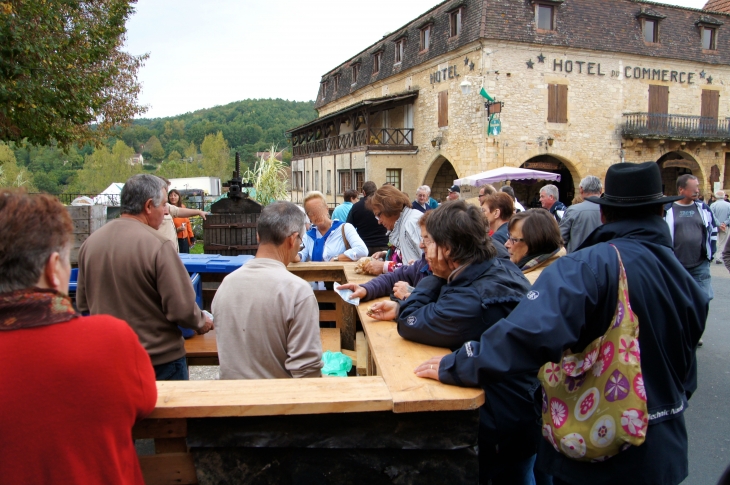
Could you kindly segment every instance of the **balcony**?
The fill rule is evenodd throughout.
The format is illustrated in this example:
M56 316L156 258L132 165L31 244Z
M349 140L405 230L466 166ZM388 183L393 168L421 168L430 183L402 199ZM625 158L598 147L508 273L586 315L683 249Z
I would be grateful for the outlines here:
M369 151L378 150L413 150L413 129L399 128L379 128L381 129L358 130L353 132L330 137L293 146L293 157L299 157L360 147Z
M623 115L622 136L626 138L665 139L684 141L723 142L730 141L730 119L719 119L708 117L668 114L646 113L627 113Z
M344 153L363 150L370 151L414 151L414 128L404 128L382 127L394 124L411 125L406 115L406 106L412 114L414 100L419 94L415 92L365 100L328 115L321 117L287 132L291 139L293 159L305 158L315 155ZM398 116L390 115L398 112Z

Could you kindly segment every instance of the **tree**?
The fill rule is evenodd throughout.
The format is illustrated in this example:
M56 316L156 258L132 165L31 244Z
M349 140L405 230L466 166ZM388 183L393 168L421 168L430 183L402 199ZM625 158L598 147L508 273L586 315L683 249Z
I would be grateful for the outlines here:
M203 159L202 163L205 176L214 177L219 177L223 180L228 180L233 170L233 165L228 144L220 131L215 135L206 135L201 146L201 151L203 155Z
M31 174L24 169L18 166L15 155L12 149L4 143L0 142L0 186L9 187L24 187L30 192L36 191L35 187L32 182Z
M142 171L140 165L131 165L130 161L134 154L134 150L126 145L121 141L117 141L113 148L100 147L86 157L83 169L79 171L73 187L74 193L98 194L114 182L125 182L129 177Z
M153 159L157 161L161 161L165 156L165 151L158 137L153 135L144 145L143 155L147 158L148 157Z
M4 0L0 5L0 128L0 139L45 144L55 140L63 146L91 140L99 144L113 127L147 110L136 102L140 87L136 75L148 55L134 56L122 51L126 31L125 22L133 12L132 0L50 0L44 1Z

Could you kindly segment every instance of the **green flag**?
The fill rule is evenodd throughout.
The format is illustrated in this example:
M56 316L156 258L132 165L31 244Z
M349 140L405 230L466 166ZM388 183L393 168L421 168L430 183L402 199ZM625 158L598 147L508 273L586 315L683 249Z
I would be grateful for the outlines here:
M494 100L487 92L483 86L480 91L480 95L487 99L488 101L493 102Z

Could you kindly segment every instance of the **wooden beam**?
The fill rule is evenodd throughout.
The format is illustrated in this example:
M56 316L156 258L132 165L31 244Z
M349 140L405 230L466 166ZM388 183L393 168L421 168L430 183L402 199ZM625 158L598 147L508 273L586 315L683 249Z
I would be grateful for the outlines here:
M138 423L133 427L132 432L133 439L175 438L179 438L187 436L187 423L186 419L150 419L148 418Z
M139 462L146 485L175 485L198 484L193 457L190 453L172 453L146 456L139 456Z

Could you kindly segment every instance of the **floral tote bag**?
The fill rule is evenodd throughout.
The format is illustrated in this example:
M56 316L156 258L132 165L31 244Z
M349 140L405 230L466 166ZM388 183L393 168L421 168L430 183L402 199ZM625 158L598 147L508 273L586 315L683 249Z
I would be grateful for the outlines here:
M578 461L604 461L631 446L641 445L645 439L648 421L645 389L641 370L639 342L639 322L630 305L626 274L618 249L612 245L617 252L620 268L617 307L611 324L605 334L588 345L582 353L574 354L569 350L565 351L559 363L548 363L540 369L539 378L542 383L542 401L543 435L558 452Z

